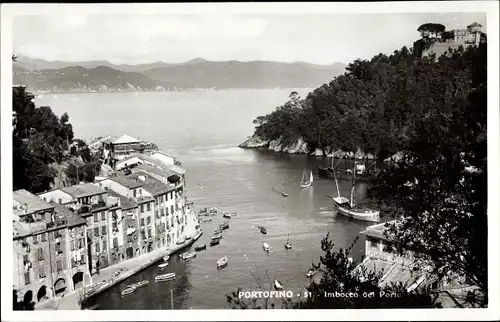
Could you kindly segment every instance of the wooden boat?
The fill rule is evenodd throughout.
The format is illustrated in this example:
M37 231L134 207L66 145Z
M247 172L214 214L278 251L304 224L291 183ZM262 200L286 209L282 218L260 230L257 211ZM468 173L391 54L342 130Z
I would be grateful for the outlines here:
M281 194L283 197L288 197L288 194L284 191L282 191Z
M165 281L175 279L176 276L175 273L166 273L168 274L164 274L156 276L155 279L157 281Z
M197 251L205 250L207 246L206 244L202 244L202 245L195 246L194 250Z
M194 237L194 239L193 237L194 241L198 240L201 236L203 234L203 230L201 228Z
M274 282L274 287L276 290L280 290L284 288L283 287L282 283L275 279Z
M211 238L212 240L217 239L221 239L223 237L222 233L217 233L219 234L214 234Z
M316 269L312 268L310 269L309 269L306 275L308 278L309 278L315 275L316 271Z
M185 243L187 241L183 238L179 240L175 243L178 245L181 245Z
M231 219L232 217L231 216L228 212L224 212L223 214L223 218L227 218Z
M288 234L287 240L284 245L285 249L291 249L292 247L292 245L289 241L289 236Z
M128 287L132 287L139 288L145 286L149 284L149 281L148 280L144 280L127 286Z
M235 212L231 213L232 218L233 217L238 215L236 214L238 213Z
M164 261L168 261L170 257L169 255L165 255L163 258Z
M213 220L210 218L203 218L199 220L202 222L210 222Z
M229 223L227 222L224 223L219 225L220 228L224 230L224 229L228 229L229 227Z
M220 268L226 266L228 262L228 257L224 256L226 257L223 257L217 261L217 267Z
M193 238L190 236L186 236L185 239L187 241L191 240Z
M163 264L159 264L158 267L160 268L164 268L168 266L168 263L161 263Z
M267 234L267 230L262 226L259 227L261 233L263 234Z
M271 247L270 246L268 243L264 242L263 245L263 249L267 252L269 252Z
M359 220L371 222L380 222L380 211L371 209L364 207L356 206L354 200L356 177L357 168L356 167L357 163L355 161L354 166L352 173L351 199L349 200L346 198L340 196L340 193L337 179L335 173L334 176L337 189L337 197L333 197L332 199L336 205L338 210L338 214L354 219Z
M223 232L223 231L220 227L215 229L214 229L213 233L214 235L217 234L222 234Z
M313 175L311 170L304 170L303 173L301 181L301 188L306 188L311 186L313 182Z
M219 244L220 243L220 239L212 239L210 242L210 246L214 246Z
M120 295L124 296L134 293L136 290L136 288L134 287L128 287L120 293L122 294Z
M196 252L185 252L187 253L183 253L180 257L185 260L186 260L196 257Z

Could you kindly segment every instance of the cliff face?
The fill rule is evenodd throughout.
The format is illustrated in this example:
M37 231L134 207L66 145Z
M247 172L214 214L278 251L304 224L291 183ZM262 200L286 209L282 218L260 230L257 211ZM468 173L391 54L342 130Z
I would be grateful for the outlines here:
M276 140L268 141L256 136L251 136L253 137L248 138L238 146L241 148L267 148L272 151L277 152L283 153L298 154L309 154L308 144L300 137L295 143L288 145L283 145L280 139ZM317 149L311 154L319 157L322 156L334 157L339 158L343 156L346 156L350 158L363 159L373 159L376 157L372 154L363 152L359 147L356 153L339 150L333 151L329 146L326 150L326 156L321 149Z

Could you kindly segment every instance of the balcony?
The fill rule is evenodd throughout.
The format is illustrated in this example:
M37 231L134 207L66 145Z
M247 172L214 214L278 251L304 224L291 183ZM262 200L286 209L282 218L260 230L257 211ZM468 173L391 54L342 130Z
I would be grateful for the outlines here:
M92 211L98 209L99 209L107 207L107 206L105 202L101 200L94 204L90 205L91 212ZM117 204L118 206L118 203Z

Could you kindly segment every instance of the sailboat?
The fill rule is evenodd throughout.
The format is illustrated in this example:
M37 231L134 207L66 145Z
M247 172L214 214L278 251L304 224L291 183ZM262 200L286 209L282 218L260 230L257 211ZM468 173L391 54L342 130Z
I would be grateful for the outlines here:
M304 170L301 182L301 188L306 188L311 186L313 182L313 174L311 170ZM309 175L307 175L307 172L309 172Z
M340 194L338 183L335 173L334 174L335 181L337 189L337 197L332 197L332 198L338 209L338 213L353 219L372 222L380 222L380 211L374 210L364 207L360 207L355 205L354 197L356 178L356 168L357 162L354 163L354 168L352 172L352 184L351 191L350 200L344 197L341 197Z
M284 245L285 249L291 249L292 247L292 245L289 241L289 233L287 239L287 240Z

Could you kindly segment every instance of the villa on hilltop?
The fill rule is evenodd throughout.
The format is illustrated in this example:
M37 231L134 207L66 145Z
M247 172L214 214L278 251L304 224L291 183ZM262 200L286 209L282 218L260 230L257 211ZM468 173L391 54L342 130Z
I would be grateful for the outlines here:
M482 25L476 22L474 22L465 28L461 28L448 31L436 32L422 32L422 38L414 42L413 49L416 58L420 59L426 57L428 57L435 53L436 59L448 52L450 48L453 50L457 49L461 46L465 48L472 46L477 46L481 43L486 43L486 34L482 32Z

